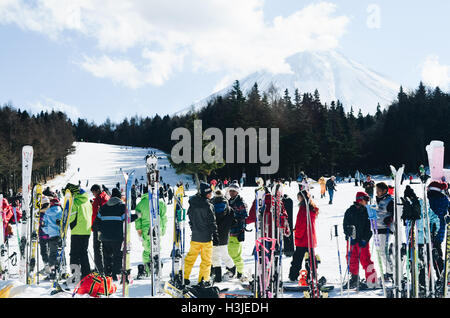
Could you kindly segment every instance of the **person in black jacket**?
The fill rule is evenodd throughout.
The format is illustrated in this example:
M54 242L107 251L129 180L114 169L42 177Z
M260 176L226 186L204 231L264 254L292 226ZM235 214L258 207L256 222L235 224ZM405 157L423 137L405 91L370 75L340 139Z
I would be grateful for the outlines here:
M327 180L326 185L326 189L328 190L330 201L329 199L329 204L332 204L333 199L334 195L334 192L337 191L336 188L335 178L333 175L331 178Z
M214 208L210 201L212 194L211 186L207 183L201 183L200 188L198 193L189 199L189 206L187 214L189 217L189 223L192 234L191 238L190 249L185 258L185 264L184 281L186 286L190 284L189 278L194 264L199 254L200 254L201 258L200 270L198 280L201 285L207 285L210 279L210 275L212 258L212 251L213 241L216 245L219 241Z
M357 192L354 204L345 212L343 226L347 242L347 260L349 264L349 270L351 274L350 283L350 288L356 288L359 283L359 266L360 262L365 272L367 286L372 288L376 286L377 282L377 274L375 270L374 265L371 259L369 243L372 233L366 206L370 200L368 194L364 192Z
M121 249L124 237L123 228L123 223L125 219L126 206L121 199L121 193L119 189L115 188L112 191L112 195L108 202L100 208L94 221L93 230L99 232L99 239L102 243L103 249L103 257L104 269L106 276L112 276L114 281L117 281L117 276L122 272L122 253ZM136 220L136 215L131 215L131 221Z
M219 238L217 244L213 244L212 257L212 274L214 278L214 282L222 282L222 260L228 270L232 270L234 263L228 252L228 245L230 230L234 222L234 213L230 208L227 200L220 189L216 189L214 198L211 201L214 207Z

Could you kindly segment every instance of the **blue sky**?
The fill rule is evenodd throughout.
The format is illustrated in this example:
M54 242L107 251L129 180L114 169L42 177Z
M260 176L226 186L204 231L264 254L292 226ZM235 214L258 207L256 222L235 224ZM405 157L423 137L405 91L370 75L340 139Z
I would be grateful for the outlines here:
M275 72L286 72L285 58L299 51L315 49L334 49L406 87L415 88L421 79L431 85L439 85L446 90L450 90L450 45L448 39L450 2L445 0L417 1L406 0L386 1L345 0L339 1L267 0L174 0L170 1L144 0L120 1L80 0L2 0L0 4L0 38L2 45L0 52L0 103L12 102L15 107L35 111L54 108L64 110L72 117L81 117L101 123L108 117L117 122L125 117L134 115L147 116L171 114L210 94L217 89L256 70L265 69Z

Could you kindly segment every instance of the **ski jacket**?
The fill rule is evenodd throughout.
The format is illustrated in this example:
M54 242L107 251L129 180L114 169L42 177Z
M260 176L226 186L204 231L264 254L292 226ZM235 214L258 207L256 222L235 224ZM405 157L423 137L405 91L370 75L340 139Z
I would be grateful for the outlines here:
M142 195L141 200L137 205L135 210L139 218L135 221L135 226L136 230L148 231L150 227L151 222L150 221L150 211L148 193ZM159 205L160 227L160 236L164 236L166 232L167 217L166 210L167 207L163 199L159 199Z
M49 208L50 207L46 207L46 208L41 209L39 213L39 238L44 240L49 238L49 236L44 230L44 219L46 212Z
M3 198L2 205L2 212L3 224L3 228L6 228L7 224L9 223L11 219L14 219L14 214L11 206L6 198Z
M393 198L390 194L386 193L386 194L380 197L376 197L377 207L377 224L378 232L381 234L393 233L392 226L392 221L394 214L394 202ZM389 223L387 225L386 223L389 219Z
M206 197L201 196L197 194L189 198L189 207L187 213L192 234L191 240L195 242L204 243L213 241L214 242L218 242L218 233L216 220L215 216L214 207Z
M328 179L326 183L326 188L329 192L330 190L332 191L336 191L336 184L332 179Z
M215 214L218 231L218 235L219 239L217 243L213 246L227 245L230 233L230 230L235 220L233 211L230 208L227 200L223 197L214 197L211 201L214 207Z
M88 194L84 190L80 190L80 193L74 195L72 209L71 214L69 220L71 231L71 235L91 235L92 217L92 206L89 200Z
M364 188L366 193L371 197L372 197L374 193L375 183L373 180L369 180L368 182L367 180L363 182L363 188Z
M421 219L417 220L416 222L416 226L418 230L418 244L423 244L428 243L428 230L427 228L424 232L424 225L423 224L425 219L424 213L423 200L419 199L421 206ZM435 228L435 234L437 234L440 228L440 221L438 216L429 208L428 210L429 226L429 227L431 234L431 238L432 240L434 236L433 232L433 228Z
M43 232L50 238L56 237L60 237L60 230L59 221L61 220L63 211L61 206L59 205L53 205L48 208L45 213L43 219Z
M347 241L352 234L351 226L355 226L356 230L356 235L355 242L359 243L362 241L369 242L372 234L370 223L366 207L356 202L345 212L343 226Z
M315 224L316 217L319 210L317 207L309 206L309 212L311 223L311 228L309 232L308 231L309 228L307 220L307 208L305 202L302 202L299 207L295 227L295 247L302 247L309 248L307 247L315 248L317 245L316 233ZM308 243L308 236L309 235L310 240ZM312 243L312 246L309 245Z
M92 204L92 224L93 224L99 210L101 206L103 206L110 198L110 196L104 191L102 191L94 200Z
M427 194L429 205L432 210L439 218L441 225L445 225L445 216L447 215L450 204L449 200L445 194L441 192L432 190L427 192ZM442 243L444 241L445 235L446 226L440 226L439 230L437 234L436 239L438 243Z
M123 227L125 218L126 206L120 198L115 197L111 197L105 205L101 206L97 214L97 216L92 227L94 231L100 232L98 236L100 241L123 241Z
M234 223L231 228L230 235L237 237L239 242L243 242L245 240L245 236L246 218L248 217L247 206L240 195L238 195L233 199L229 198L229 203L230 207L234 214Z

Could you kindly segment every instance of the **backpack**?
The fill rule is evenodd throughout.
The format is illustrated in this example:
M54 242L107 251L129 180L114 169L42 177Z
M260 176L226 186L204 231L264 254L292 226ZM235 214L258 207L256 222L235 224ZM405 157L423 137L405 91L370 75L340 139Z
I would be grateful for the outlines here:
M82 279L77 285L74 290L73 295L78 294L88 294L92 297L99 298L101 294L101 296L109 296L117 291L117 287L113 282L112 277L101 275L95 272L89 274Z

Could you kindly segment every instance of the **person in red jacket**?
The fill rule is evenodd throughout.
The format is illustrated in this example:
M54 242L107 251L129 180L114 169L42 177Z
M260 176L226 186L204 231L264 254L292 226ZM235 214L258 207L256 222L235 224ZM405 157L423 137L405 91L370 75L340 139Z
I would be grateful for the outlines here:
M103 206L111 198L104 190L103 192L101 188L98 184L94 184L90 189L95 198L92 204L92 223L93 225L99 210L101 206ZM97 269L100 273L104 273L103 254L102 244L98 237L98 232L93 230L93 240L94 258L94 262Z
M3 225L4 233L5 237L12 235L12 228L10 224L9 223L14 220L14 215L12 207L6 198L3 198L3 201L1 202L2 206L2 211Z
M292 282L298 280L299 273L302 267L302 263L305 255L311 248L311 254L314 255L314 249L316 248L317 244L315 225L315 221L319 213L319 209L311 199L310 194L305 190L303 190L297 194L297 196L299 203L299 210L298 212L294 231L295 243L296 248L293 256L289 273L289 278ZM308 274L310 278L315 279L315 268L311 266L312 277L309 272ZM308 227L307 206L309 209L309 213L311 224L311 228ZM308 202L303 199L306 197Z

